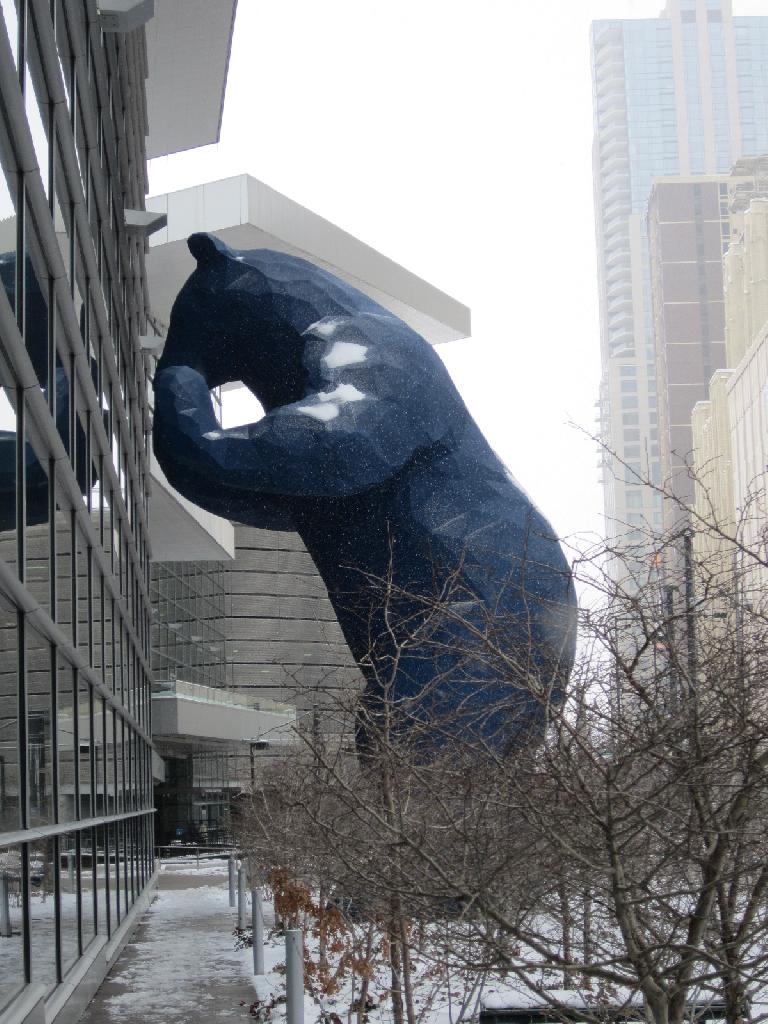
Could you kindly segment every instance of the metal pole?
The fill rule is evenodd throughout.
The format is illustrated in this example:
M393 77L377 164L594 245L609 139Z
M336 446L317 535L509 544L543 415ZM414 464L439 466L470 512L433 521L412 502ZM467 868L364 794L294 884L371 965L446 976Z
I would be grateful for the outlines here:
M229 905L231 908L235 908L235 858L233 854L230 854L228 862L229 892Z
M252 910L252 931L253 965L255 975L265 975L263 935L264 929L262 896L260 888L255 888L251 890Z
M67 858L68 880L71 892L75 890L75 851L67 851Z
M6 873L0 873L0 936L5 937L12 937L12 932L9 904L8 879Z
M241 863L238 872L237 898L238 918L238 928L243 931L246 927L246 920L247 916L246 911L246 896L247 870L245 864Z
M287 1024L304 1024L304 972L303 949L303 934L301 929L287 929L285 935L286 965L286 1016Z

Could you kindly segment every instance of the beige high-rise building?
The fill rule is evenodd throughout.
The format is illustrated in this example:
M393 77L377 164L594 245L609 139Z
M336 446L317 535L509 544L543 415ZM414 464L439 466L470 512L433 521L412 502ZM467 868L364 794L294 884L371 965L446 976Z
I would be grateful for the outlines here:
M647 474L654 482L661 482L656 361L647 221L648 202L654 178L674 176L696 177L726 174L740 157L768 151L768 123L762 114L768 106L768 80L763 72L768 58L768 17L734 17L731 0L670 0L659 18L594 22L592 33L594 128L593 159L601 318L602 376L599 407L607 539L633 538L633 531L662 527L661 500L638 479ZM700 365L694 383L703 386L705 367Z
M692 416L694 468L697 480L694 512L700 521L694 537L698 556L722 560L721 571L728 574L732 568L726 549L731 547L716 533L704 530L700 524L714 517L723 533L737 538L744 547L764 556L768 539L768 504L766 497L768 474L768 156L738 163L736 170L742 179L735 178L730 190L733 241L724 259L724 291L726 330L726 368L718 370L710 381L708 399L697 403ZM764 569L752 575L750 584L762 588L768 580Z

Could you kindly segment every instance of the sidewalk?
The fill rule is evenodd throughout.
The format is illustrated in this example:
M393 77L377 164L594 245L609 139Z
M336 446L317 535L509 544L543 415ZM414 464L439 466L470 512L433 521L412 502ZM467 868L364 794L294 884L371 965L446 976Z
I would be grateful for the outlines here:
M228 906L227 864L222 861L205 864L164 865L160 875L156 898L80 1021L84 1024L203 1024L216 1020L248 1021L247 1005L255 998L249 969L250 955L234 950L235 911Z

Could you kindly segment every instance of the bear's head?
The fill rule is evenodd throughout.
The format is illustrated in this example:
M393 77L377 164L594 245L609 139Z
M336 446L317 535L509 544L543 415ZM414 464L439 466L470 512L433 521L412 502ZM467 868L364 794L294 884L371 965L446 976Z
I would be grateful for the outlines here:
M305 259L266 249L236 251L211 234L199 233L189 237L188 246L198 265L174 301L169 332L158 369L176 365L190 366L203 375L210 389L240 379L253 391L266 409L296 401L305 392L304 333L310 326L325 317L362 311L381 312L381 307L360 292Z

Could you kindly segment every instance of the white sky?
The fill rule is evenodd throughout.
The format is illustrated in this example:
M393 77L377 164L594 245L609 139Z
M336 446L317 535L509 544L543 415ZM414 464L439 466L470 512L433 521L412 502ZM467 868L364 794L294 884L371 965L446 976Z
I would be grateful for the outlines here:
M438 348L467 403L495 449L563 536L600 529L602 505L595 444L571 424L594 431L599 377L599 336L591 174L592 128L589 25L594 18L655 17L663 4L656 0L239 0L220 144L150 162L151 193L162 193L246 171L331 221L471 307L474 337ZM735 14L766 14L766 0L734 0Z

